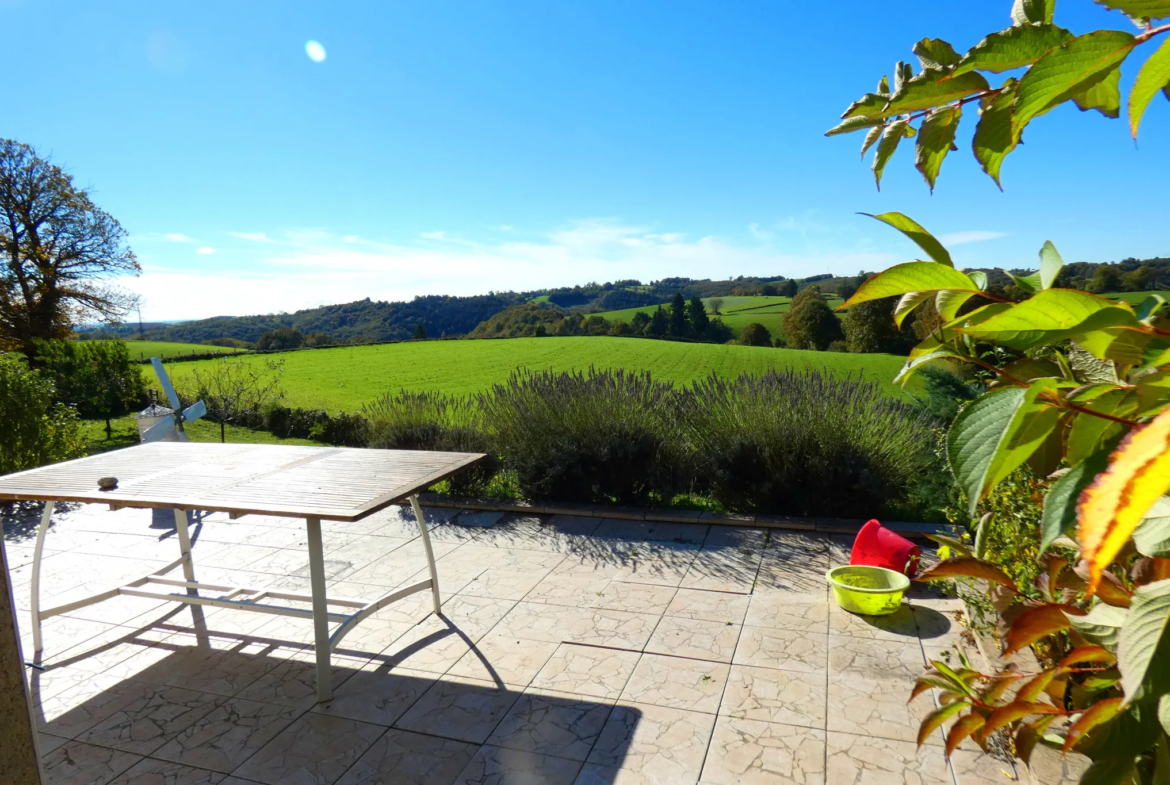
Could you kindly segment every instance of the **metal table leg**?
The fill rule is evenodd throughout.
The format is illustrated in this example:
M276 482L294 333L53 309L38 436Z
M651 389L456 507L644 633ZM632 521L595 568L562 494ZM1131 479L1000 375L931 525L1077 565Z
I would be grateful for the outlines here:
M40 583L40 573L45 536L49 527L56 502L50 501L45 503L38 530L34 553L34 557L31 578L31 594L30 603L32 622L34 647L34 653L39 654L43 648L39 595Z
M433 551L425 521L424 514L418 499L417 495L411 495L410 501L419 526L421 537L424 547L432 583L433 608L436 615L441 615L441 602L438 579Z
M332 699L331 674L331 652L328 611L325 580L321 524L318 518L306 518L309 556L309 561L317 669L318 702L324 702Z

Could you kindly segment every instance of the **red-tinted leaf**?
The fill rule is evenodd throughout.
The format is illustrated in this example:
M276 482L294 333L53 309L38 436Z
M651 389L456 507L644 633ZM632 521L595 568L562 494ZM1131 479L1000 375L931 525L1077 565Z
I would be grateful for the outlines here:
M1032 722L1021 725L1015 737L1016 756L1027 765L1029 765L1031 755L1037 743L1046 731L1048 727L1056 718L1055 716L1046 716Z
M948 759L955 749L968 737L977 731L985 724L986 720L978 714L972 713L959 719L948 732L945 743L945 754Z
M1075 665L1089 663L1107 663L1111 664L1116 662L1116 656L1101 646L1092 645L1076 648L1059 663L1060 670L1065 671Z
M1007 648L1005 653L1012 653L1051 634L1067 629L1072 625L1065 614L1080 616L1086 615L1085 611L1070 605L1056 604L1047 604L1026 609L1014 620L1007 635Z
M1131 594L1111 571L1107 570L1101 573L1096 595L1105 603L1116 607L1129 607L1131 600ZM1087 583L1090 578L1090 568L1086 561L1082 560L1073 568L1078 576Z
M971 705L970 701L960 700L935 710L928 715L921 723L917 738L918 747L921 747L929 737L936 730L948 719Z
M1069 729L1063 748L1063 752L1067 753L1089 732L1096 727L1111 720L1121 711L1124 699L1119 697L1101 700L1097 702L1076 720Z
M915 684L908 702L913 700L921 694L932 687L944 690L953 690L954 686L950 680L940 674L927 673L918 679Z
M961 557L948 560L935 565L919 575L915 580L926 581L944 578L966 577L985 580L1001 585L1016 592L1015 584L1010 577L994 564L972 557Z
M930 663L938 672L950 682L955 690L970 696L974 698L974 690L970 687L970 682L977 678L978 674L972 671L963 671L957 672L945 663L939 660L935 660Z
M993 680L990 686L981 694L981 699L985 704L993 705L999 701L1008 688L1020 680L1014 676L1005 676Z
M1017 701L994 710L980 730L978 738L985 743L987 738L994 732L1023 718L1032 715L1050 715L1063 713L1052 704Z
M1051 669L1042 672L1027 681L1017 694L1015 698L1015 702L1022 702L1031 703L1036 701L1045 691L1049 684L1055 677L1059 675L1057 669Z

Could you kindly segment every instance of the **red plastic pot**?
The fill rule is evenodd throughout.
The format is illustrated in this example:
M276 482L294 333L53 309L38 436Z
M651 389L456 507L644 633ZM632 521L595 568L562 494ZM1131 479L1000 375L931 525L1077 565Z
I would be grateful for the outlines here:
M912 578L917 574L921 552L919 547L896 533L884 527L875 519L867 522L858 533L851 553L850 564L883 567L906 575Z

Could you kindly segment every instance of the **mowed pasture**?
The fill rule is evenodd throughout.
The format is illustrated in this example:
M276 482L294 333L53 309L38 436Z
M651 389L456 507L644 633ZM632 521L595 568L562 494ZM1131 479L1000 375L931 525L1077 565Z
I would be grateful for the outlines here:
M131 359L138 360L147 360L157 356L163 359L194 355L203 355L212 353L235 354L246 350L229 347L213 346L199 344L172 342L131 340L126 342Z
M879 381L890 394L901 394L891 382L905 360L893 355L836 353L605 337L549 337L538 338L432 341L295 351L280 355L245 355L240 360L258 364L284 357L283 385L287 393L286 405L337 411L352 411L388 391L438 391L458 395L479 392L506 381L515 369L567 371L587 369L591 365L601 369L648 370L655 378L682 386L713 373L730 378L745 372L761 373L773 368L817 368L839 376L851 375ZM181 389L195 368L205 369L217 360L171 363L167 372Z
M783 318L791 306L791 298L776 296L727 296L720 298L704 298L703 302L707 309L709 315L714 316L710 303L710 299L722 299L722 303L719 316L727 326L737 334L750 323L760 323L774 335L784 335ZM652 315L657 306L645 306L599 313L601 316L614 323L621 321L630 322L636 313L641 312ZM843 303L842 299L829 295L825 295L829 306L835 308Z

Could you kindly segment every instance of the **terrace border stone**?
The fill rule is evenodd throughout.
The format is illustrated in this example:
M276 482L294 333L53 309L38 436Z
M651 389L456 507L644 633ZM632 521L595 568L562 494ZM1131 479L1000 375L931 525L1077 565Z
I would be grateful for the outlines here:
M785 515L707 512L698 510L683 510L521 500L454 497L435 493L420 494L420 501L429 506L485 511L496 511L523 514L538 514L594 517L662 523L694 523L729 526L750 526L783 530L814 531L829 534L856 534L866 521L858 519L817 518ZM947 525L894 521L882 521L884 526L908 538L924 539L927 534L945 534L950 531Z

